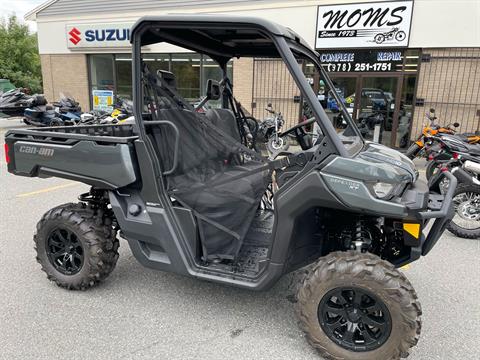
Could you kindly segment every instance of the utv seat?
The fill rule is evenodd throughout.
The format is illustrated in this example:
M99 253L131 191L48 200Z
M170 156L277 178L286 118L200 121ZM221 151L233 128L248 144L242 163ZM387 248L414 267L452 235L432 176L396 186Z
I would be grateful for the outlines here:
M205 113L205 117L215 126L239 142L241 142L241 139L237 121L234 114L231 110L227 109L210 109Z
M239 251L262 196L269 182L270 171L266 170L254 171L263 164L254 162L243 164L238 160L238 145L229 136L222 138L221 129L229 129L230 133L239 137L232 125L235 118L229 111L211 111L208 117L188 110L174 109L161 109L159 113L159 120L169 120L177 127L180 138L175 171L166 177L169 194L194 211L198 219L205 257L210 258L234 259ZM149 127L151 132L150 136L165 171L171 169L174 164L175 131L169 126L160 125ZM212 122L219 124L220 132L212 128Z

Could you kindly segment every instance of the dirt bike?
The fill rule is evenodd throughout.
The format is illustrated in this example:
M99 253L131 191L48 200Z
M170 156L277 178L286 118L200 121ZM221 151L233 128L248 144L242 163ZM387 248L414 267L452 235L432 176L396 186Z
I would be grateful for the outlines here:
M412 159L419 156L425 153L420 153L425 147L426 141L436 135L443 134L455 134L456 130L454 129L460 126L457 122L450 124L446 126L441 126L434 123L438 119L435 115L435 109L431 108L425 115L429 123L424 126L421 133L415 142L410 145L406 152L406 156Z
M380 44L386 41L389 41L394 39L400 42L404 40L406 37L406 33L403 31L399 30L398 26L393 28L388 32L383 33L379 33L375 35L374 40L377 44Z

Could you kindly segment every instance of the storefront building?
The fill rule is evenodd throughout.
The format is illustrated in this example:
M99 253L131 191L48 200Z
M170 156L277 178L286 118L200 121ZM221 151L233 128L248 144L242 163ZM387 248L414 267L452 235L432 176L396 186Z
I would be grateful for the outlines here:
M463 0L453 1L411 0L400 1L306 0L293 1L281 0L236 1L218 0L191 1L165 0L150 1L116 0L52 0L28 13L26 18L37 22L45 96L52 101L62 92L68 92L79 100L84 110L99 106L95 91L102 90L127 99L132 94L129 28L140 16L174 13L211 13L240 14L262 17L292 28L319 52L321 61L333 79L338 93L357 122L367 122L380 113L383 117L381 130L374 134L376 140L395 148L405 148L411 139L416 137L425 121L425 112L434 107L440 123L460 122L462 131L480 131L480 5L478 1ZM270 88L285 87L284 98L275 100L289 106L288 114L291 122L299 121L299 98L284 75L285 69L279 64L267 59L241 59L231 61L230 70L237 96L246 110L258 118L262 118L264 105L271 100ZM145 60L152 69L170 70L176 74L179 92L194 103L204 94L206 79L220 77L219 69L211 59L168 45L156 45L146 50ZM316 73L306 75L319 97L328 103L329 94L324 94Z

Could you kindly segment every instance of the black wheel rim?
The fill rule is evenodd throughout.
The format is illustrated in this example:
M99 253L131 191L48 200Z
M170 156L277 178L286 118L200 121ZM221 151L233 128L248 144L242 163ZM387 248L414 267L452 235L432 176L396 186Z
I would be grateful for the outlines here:
M386 342L390 335L392 326L390 314L385 304L376 296L367 290L355 287L339 287L328 292L321 300L318 309L318 318L322 329L329 338L341 347L356 352L371 351L381 346Z
M49 261L55 268L57 270L63 274L68 275L74 275L80 271L84 262L84 253L82 245L75 233L65 228L55 228L49 235L47 239L47 253Z

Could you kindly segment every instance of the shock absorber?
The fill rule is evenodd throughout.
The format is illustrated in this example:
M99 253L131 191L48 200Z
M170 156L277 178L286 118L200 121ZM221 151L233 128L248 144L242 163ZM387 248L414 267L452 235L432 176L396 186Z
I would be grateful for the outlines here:
M370 246L372 242L372 236L366 225L366 221L359 217L355 223L354 232L352 238L352 248L363 252L367 251Z

